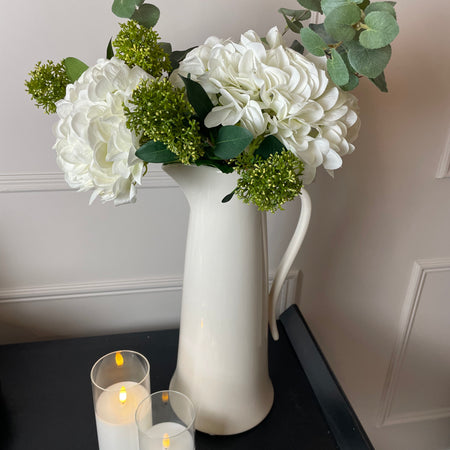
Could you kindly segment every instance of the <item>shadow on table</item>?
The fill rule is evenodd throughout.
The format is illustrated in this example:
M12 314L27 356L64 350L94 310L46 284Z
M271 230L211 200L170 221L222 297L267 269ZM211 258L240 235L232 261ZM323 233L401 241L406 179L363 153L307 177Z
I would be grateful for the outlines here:
M1 390L1 383L0 385L0 448L7 450L12 441L12 435L13 437L12 428L12 424L10 411L9 411Z

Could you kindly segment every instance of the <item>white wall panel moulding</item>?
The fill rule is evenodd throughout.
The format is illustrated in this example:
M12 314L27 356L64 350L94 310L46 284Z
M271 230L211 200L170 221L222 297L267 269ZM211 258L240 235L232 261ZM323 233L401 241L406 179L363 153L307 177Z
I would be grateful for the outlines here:
M421 410L405 412L400 414L392 412L395 398L398 390L402 388L400 381L400 377L401 373L420 303L423 296L424 286L427 280L427 276L441 272L449 272L450 277L450 258L433 258L416 260L413 266L400 321L397 338L389 365L380 402L378 418L378 427L450 417L450 408L446 407L427 410Z
M450 129L449 132L445 148L444 149L440 159L436 175L436 178L450 178Z
M150 292L173 291L181 290L182 284L182 278L178 276L167 277L130 279L107 281L98 281L82 283L74 283L58 284L0 290L0 304L9 303L27 302L45 300L57 300L67 298L77 298L129 294L145 292Z
M49 173L26 173L0 174L0 193L15 193L34 192L57 191L69 191L74 190L68 186L64 179L64 174L57 172L51 172ZM158 188L177 187L176 183L162 170L158 169L149 172L142 180L142 185L140 188L148 189L149 188Z
M102 297L114 295L133 294L139 294L144 292L153 293L172 291L182 291L182 275L178 276L155 277L106 281L98 281L82 283L76 283L58 284L10 289L0 289L0 305L5 304L54 300L63 300L69 298ZM279 305L278 309L279 313L283 312L286 308L295 302L297 281L299 271L294 270L289 272L280 294ZM271 282L273 279L273 273L269 277Z

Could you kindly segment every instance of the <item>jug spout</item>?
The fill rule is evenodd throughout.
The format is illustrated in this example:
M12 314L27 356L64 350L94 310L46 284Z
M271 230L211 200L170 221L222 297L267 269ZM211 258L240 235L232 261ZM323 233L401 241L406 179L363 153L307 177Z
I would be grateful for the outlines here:
M183 165L177 163L173 164L166 164L161 167L180 187L185 194L188 200L193 189L198 189L198 182L194 185L193 178L195 177L195 173L191 170L190 171L190 166Z
M206 166L185 165L177 163L163 165L162 168L170 177L176 181L185 195L187 200L190 205L197 200L211 205L220 206L222 199L236 187L237 177L237 173L224 174L218 169ZM216 189L210 189L210 187L216 185ZM221 175L219 178L217 174Z
M276 309L277 303L283 284L295 258L299 251L308 228L311 214L311 200L309 195L305 189L302 189L302 192L300 196L301 202L301 210L298 223L290 242L280 262L273 280L269 295L269 324L272 336L274 340L279 340L279 335L276 320Z

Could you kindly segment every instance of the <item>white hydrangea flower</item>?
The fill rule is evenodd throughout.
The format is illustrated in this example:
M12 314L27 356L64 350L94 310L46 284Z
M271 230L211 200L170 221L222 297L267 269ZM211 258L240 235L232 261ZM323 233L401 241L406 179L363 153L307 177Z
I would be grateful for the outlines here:
M127 103L133 91L142 79L152 77L136 66L131 69L122 61L116 58L110 60L99 59L96 65L86 70L75 83L68 85L65 98L56 103L59 121L53 129L57 139L54 148L57 153L57 163L64 172L66 181L71 187L82 191L93 190L90 201L91 204L98 196L104 201L112 200L118 205L135 201L136 191L135 185L140 183L143 170L143 162L134 155L140 139L127 128L123 105Z
M242 35L239 43L212 37L188 54L172 78L174 83L180 83L173 77L178 74L190 77L201 84L212 100L214 107L205 120L206 127L238 124L250 130L254 136L273 134L291 151L297 155L305 164L303 180L307 185L314 179L317 167L322 166L330 172L342 166L341 157L355 150L352 142L356 139L359 129L357 98L335 86L321 65L291 49L284 47L282 36L276 26L268 32L265 45L254 31L249 31Z

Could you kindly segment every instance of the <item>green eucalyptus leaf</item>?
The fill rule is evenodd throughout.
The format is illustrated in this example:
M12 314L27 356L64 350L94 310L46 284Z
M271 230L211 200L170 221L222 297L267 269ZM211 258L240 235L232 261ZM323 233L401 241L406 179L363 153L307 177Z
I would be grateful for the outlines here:
M352 90L358 86L359 84L359 77L354 74L355 73L349 72L349 82L341 87L343 90L348 91Z
M348 58L347 48L343 46L341 46L336 49L339 53L343 60L346 65L349 72L351 75L351 73L356 74L356 72L352 66L351 65Z
M191 48L181 51L175 51L171 52L169 56L172 68L174 70L179 67L180 62L185 58L188 53L196 47L191 47Z
M234 189L231 193L227 194L222 200L221 202L224 203L226 203L230 201L233 197L235 193L236 189Z
M396 13L394 7L395 2L390 2L380 1L382 2L377 2L369 4L366 8L365 10L365 14L367 15L372 12L378 11L379 12L386 12L390 14L395 18L396 18Z
M325 28L332 37L339 41L348 41L352 40L356 33L356 30L352 27L361 19L361 10L355 3L349 3L348 4L336 7L326 16L324 23Z
M178 160L178 156L174 153L170 151L164 143L157 141L149 141L144 144L136 151L135 155L143 161L150 163L166 163L173 162Z
M279 12L285 16L289 16L296 20L306 20L310 19L311 15L311 12L307 10L296 10L284 8L279 8Z
M299 41L295 40L294 40L291 45L290 48L299 53L302 54L304 53L304 47Z
M365 11L365 10L370 3L370 0L363 0L362 2L357 5L359 6L361 10Z
M298 34L303 27L303 26L301 23L301 22L294 20L294 21L289 18L288 16L283 14L283 16L289 29L294 32Z
M392 42L399 33L399 28L396 20L390 13L382 11L375 11L366 15L365 20L365 25L370 28L363 30L358 38L362 46L369 49L376 49L384 47Z
M218 168L222 172L226 174L229 174L234 172L234 168L225 163L221 164L220 165L217 161L214 165L214 167Z
M321 7L323 11L323 14L327 15L335 8L340 6L349 4L349 0L322 0L321 3Z
M80 77L82 73L88 69L87 65L78 59L73 57L69 57L62 60L65 67L67 75L71 82L73 83Z
M279 8L278 12L279 12L284 15L287 15L292 17L300 10L296 10L285 8Z
M255 155L261 156L264 160L265 159L269 158L271 154L277 153L281 153L285 147L283 143L279 139L272 135L267 135L263 140L255 152Z
M322 13L321 2L320 0L297 0L298 3L302 6L310 10L315 11Z
M192 80L192 79L181 76L186 88L186 92L188 99L190 103L194 109L198 117L203 125L204 120L208 113L212 110L213 106L212 102L206 92L200 84Z
M383 92L388 92L388 90L384 72L381 73L381 74L374 78L370 78L370 82L371 81Z
M164 42L159 42L159 46L163 49L164 52L170 55L172 51L172 45L170 43Z
M158 21L160 16L160 12L159 8L152 4L142 4L139 8L135 10L131 17L131 19L136 21L141 25L147 28L151 28L155 26Z
M144 2L144 0L114 0L112 7L112 12L117 16L123 18L130 18L133 14L135 12L136 8L141 6Z
M347 67L347 68L349 75L349 82L342 86L340 86L343 90L348 91L352 90L358 86L359 84L359 76L357 76L357 73L350 63L348 57L347 49L343 46L341 46L337 49L338 51L342 49L345 50L340 52L339 53Z
M209 145L205 147L205 152L204 157L195 161L209 160L213 160L222 161L222 160L214 155L214 150L213 146ZM217 136L217 132L216 132L213 140L212 138L211 141L215 141L215 140ZM219 129L217 128L214 130L216 131Z
M310 53L316 56L324 56L325 54L324 49L328 47L326 43L321 36L309 28L303 28L300 33L301 39L303 44L308 51Z
M327 60L327 70L331 78L336 85L341 86L346 85L349 81L349 72L345 63L343 59L339 53L333 48L331 51L331 58Z
M114 55L114 50L112 44L112 39L110 39L110 40L107 47L106 57L107 59L111 59Z
M307 10L299 10L295 16L295 20L296 19L301 21L308 20L311 18L311 11Z
M214 167L220 170L221 172L226 173L232 173L235 169L221 160L206 159L202 158L203 159L198 159L195 161L195 165L200 166L205 166Z
M224 160L235 158L240 155L251 142L253 139L252 133L248 130L239 126L235 126L224 126L219 129L216 145L214 149L214 154Z
M310 23L309 28L319 35L326 43L327 45L331 45L336 43L336 40L326 31L323 23L319 24L314 24Z
M376 78L381 74L387 65L390 59L392 51L390 45L379 49L368 49L361 46L357 41L352 41L347 43L349 62L356 72L369 78Z

